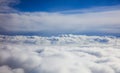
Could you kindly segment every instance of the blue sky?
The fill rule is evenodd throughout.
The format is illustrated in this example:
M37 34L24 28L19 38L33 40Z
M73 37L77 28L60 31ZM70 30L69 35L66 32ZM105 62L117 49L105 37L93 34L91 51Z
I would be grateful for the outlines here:
M120 36L120 20L119 22L120 16L120 0L8 0L0 0L0 34L5 34L10 35L12 34L16 35L20 34L25 35L44 35L46 36L51 35L70 34L76 34L95 35L108 35L108 34L112 35L116 35Z
M28 11L32 12L37 11L61 11L66 10L81 9L93 7L102 6L108 6L119 5L120 4L120 0L21 0L21 2L17 5L14 7L17 8L22 11Z

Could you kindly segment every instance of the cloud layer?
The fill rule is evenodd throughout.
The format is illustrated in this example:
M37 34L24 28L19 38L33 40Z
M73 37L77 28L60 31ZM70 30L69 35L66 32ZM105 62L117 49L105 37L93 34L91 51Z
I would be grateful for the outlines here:
M5 36L1 35L0 38L0 73L120 73L120 63L119 65L120 60L120 56L119 51L120 53L119 45L106 44L110 46L103 46L103 44L105 44L111 41L113 41L116 39L113 37L107 37L91 36L87 36L65 35L60 37L47 37L29 36ZM79 45L81 44L79 41L79 44L70 46L69 43L65 43L65 42L72 41L74 41L73 40L77 42L77 40L82 40L80 41L85 43L84 44L88 43L91 44L92 42L95 43L94 46L83 46ZM30 43L35 39L39 41L44 43L44 46L41 42L41 46L40 44ZM47 45L48 41L55 42L53 41L57 38L60 39L55 43L51 43L51 45ZM57 42L59 43L59 41L62 41L63 45L57 45ZM120 39L118 38L117 37L118 44L120 44ZM109 40L105 42L101 41L104 40ZM75 44L75 42L72 43ZM96 41L91 41L94 40ZM98 45L100 46L95 46ZM86 43L85 41L86 39Z
M40 32L44 31L49 32L80 32L94 32L94 31L98 32L115 33L119 33L120 25L120 20L119 22L120 16L120 10L116 10L114 11L98 12L94 13L90 13L76 14L69 14L53 13L39 12L31 13L27 12L23 13L12 13L4 14L0 14L0 19L1 29L4 31L21 32Z
M1 33L5 33L5 32L9 33L13 32L17 33L32 32L37 32L56 33L90 33L88 32L93 33L97 32L100 33L111 33L120 34L120 20L119 22L120 16L120 12L119 5L113 6L107 6L91 8L80 10L71 10L67 11L49 12L22 12L15 9L11 7L11 6L16 4L20 2L17 0L8 0L10 1L5 0L1 0L0 3L0 29Z
M74 35L71 34L67 35L62 35L58 36L54 37L56 36L48 37L32 36L8 36L0 35L1 39L0 37L0 42L3 43L4 43L21 44L19 43L23 44L27 44L40 45L44 45L48 46L52 45L55 46L53 45L65 46L63 45L67 46L65 45L74 46L100 46L98 47L103 46L113 46L120 45L120 39L116 37L112 36L94 36L78 35Z

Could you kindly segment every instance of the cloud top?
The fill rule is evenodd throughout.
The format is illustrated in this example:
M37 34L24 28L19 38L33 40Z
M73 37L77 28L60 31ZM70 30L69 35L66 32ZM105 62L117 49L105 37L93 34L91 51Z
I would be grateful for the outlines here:
M1 35L0 38L0 42L3 43L10 43L17 44L15 43L19 44L21 43L25 44L23 43L27 44L40 45L59 45L63 46L66 45L73 46L71 45L75 46L73 45L80 46L107 46L120 45L120 39L116 37L112 36L93 36L79 35L75 35L69 34L69 35L53 36L49 37L33 36L7 36Z
M105 39L109 40L114 41L114 37L109 37L89 36L85 36L65 35L61 37L51 37L51 39L47 37L41 37L33 36L35 37L19 36L0 36L0 59L0 73L119 73L120 71L120 63L119 65L120 60L120 56L119 51L120 53L119 45L115 46L115 45L108 46L104 46L100 43L95 43L101 40L99 39ZM42 41L51 40L53 43L55 38L57 38L64 41L65 42L60 42L66 45L61 46L62 45L48 45L32 44L28 44L28 43L30 41L33 41L35 39L40 42ZM86 42L88 42L90 45L92 42L100 45L101 46L81 46L77 45L70 46L66 44L70 44L68 43L64 43L70 41L74 40L78 40L81 39L81 42L86 40L87 41L83 44L87 44ZM97 41L92 41L94 39L95 39L98 38ZM107 44L103 42L101 42L104 44ZM25 41L29 41L26 43ZM91 43L90 40L90 38L91 39ZM24 41L24 42L22 42L20 41ZM80 41L79 44L81 44ZM16 42L17 40L17 44Z

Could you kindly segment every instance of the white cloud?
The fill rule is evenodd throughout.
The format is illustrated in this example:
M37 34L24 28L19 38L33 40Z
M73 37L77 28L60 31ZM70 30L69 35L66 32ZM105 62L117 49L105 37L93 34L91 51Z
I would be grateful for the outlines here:
M11 69L11 68L5 65L4 66L0 66L0 73L24 73L24 70L19 68L15 69Z
M118 10L120 7L120 5L115 5L111 6L101 6L93 7L85 9L82 9L70 10L59 11L57 12L64 13L69 14L67 13L72 14L77 13L75 14L79 13L77 14L82 13L88 13L99 12L103 12L106 11L104 12L109 11L113 10L111 11Z
M108 42L114 43L116 42L111 42L116 40L114 37L110 37L90 36L70 35L65 35L61 37L48 37L30 36L7 36L1 35L0 38L0 73L119 73L120 71L120 66L119 61L120 63L119 45L115 45L107 44L109 46L103 46L104 42L98 42L98 40L92 41L95 39L104 39L109 40ZM51 42L55 40L56 39L60 39L54 45L52 44L48 44L50 45L44 43L44 45L40 44L28 43L34 40L41 42L45 41L47 40ZM79 43L79 45L68 45L70 44L65 42L73 40L75 41L73 44ZM80 45L84 45L80 43L82 42L86 45L86 43L91 44L93 41L94 45L94 46L80 46ZM57 45L61 40L63 44L64 45ZM118 37L117 40L119 40L120 40ZM77 41L81 40L80 41L80 42ZM29 42L24 42L27 41ZM118 42L119 43L120 45L120 42ZM100 45L98 46L95 45Z
M71 34L67 35L62 35L58 37L53 36L51 37L46 37L32 36L26 36L28 37L22 36L18 36L14 37L10 36L2 36L1 34L0 42L4 43L8 42L6 43L11 43L15 44L18 43L18 44L22 43L29 44L44 45L66 45L73 46L71 45L75 46L73 45L82 46L93 46L91 45L96 46L107 46L120 45L120 40L117 38L113 36L100 36L102 37L98 36L93 36L79 35L74 35Z
M112 11L95 12L87 13L67 14L55 13L39 12L30 12L12 13L4 14L0 14L0 22L2 31L6 31L19 32L53 32L51 33L60 32L91 32L97 32L114 33L119 33L120 23L119 18L120 20L120 10L114 10Z
M0 30L2 33L7 32L17 32L15 33L22 32L20 33L29 32L39 32L56 33L85 33L83 32L90 33L88 32L97 33L115 33L120 34L119 30L120 28L120 20L119 22L120 16L120 8L119 10L120 5L110 6L105 6L89 8L86 9L76 10L61 11L55 12L22 12L15 9L10 6L19 3L19 0L0 0Z

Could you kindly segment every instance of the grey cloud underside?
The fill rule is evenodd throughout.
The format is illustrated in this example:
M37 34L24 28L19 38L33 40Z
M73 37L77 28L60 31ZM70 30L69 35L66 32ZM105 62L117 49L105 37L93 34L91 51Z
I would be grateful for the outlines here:
M119 55L120 49L120 38L118 38L111 36L99 37L101 36L91 36L71 35L64 35L57 37L50 37L30 36L7 36L1 35L0 38L0 73L120 73L120 53Z

